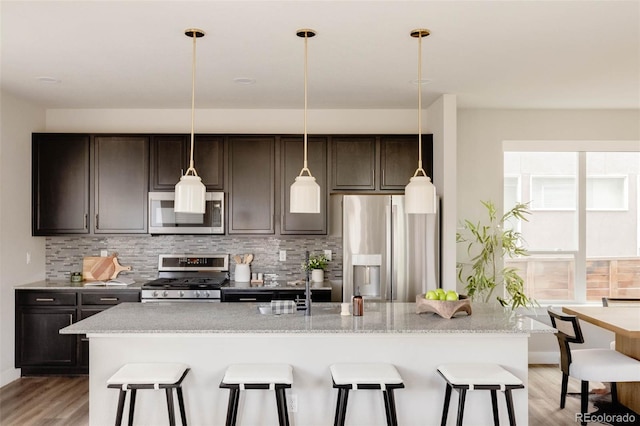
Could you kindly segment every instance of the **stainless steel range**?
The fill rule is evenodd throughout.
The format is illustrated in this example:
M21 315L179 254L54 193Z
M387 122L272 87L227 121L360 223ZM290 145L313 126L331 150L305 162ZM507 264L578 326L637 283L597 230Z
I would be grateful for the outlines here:
M159 255L158 279L142 284L141 302L171 301L201 302L220 302L221 293L220 288L229 283L229 254L210 254L206 255Z

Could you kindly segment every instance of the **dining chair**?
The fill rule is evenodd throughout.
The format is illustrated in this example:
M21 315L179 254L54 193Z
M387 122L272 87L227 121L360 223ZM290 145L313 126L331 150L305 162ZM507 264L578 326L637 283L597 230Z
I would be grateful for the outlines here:
M602 297L602 303L603 307L640 307L640 298L620 298ZM610 349L615 350L616 345L615 340L610 343Z
M602 301L603 307L640 307L640 298L620 298L602 297Z
M564 409L566 400L568 381L569 375L581 381L581 401L582 425L586 425L586 417L588 405L589 382L611 382L611 395L614 406L618 404L616 383L640 381L640 361L634 359L614 350L608 349L572 349L569 343L578 344L584 344L584 339L577 316L561 314L548 309L552 325L557 330L556 335L560 349L560 368L563 374L561 391L560 408Z

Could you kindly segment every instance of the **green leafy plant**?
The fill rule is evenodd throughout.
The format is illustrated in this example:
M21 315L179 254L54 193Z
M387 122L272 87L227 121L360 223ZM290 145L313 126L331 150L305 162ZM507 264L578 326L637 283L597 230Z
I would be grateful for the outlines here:
M319 269L326 270L329 261L323 253L318 255L313 255L309 257L308 263L303 263L302 268L304 271L308 270Z
M513 310L519 307L531 307L538 305L536 301L527 297L524 291L524 280L518 273L517 269L512 267L504 267L502 262L506 257L513 258L523 256L528 256L520 233L512 229L505 229L505 224L514 219L528 221L526 215L530 214L527 203L518 203L508 211L499 217L492 201L481 201L487 212L487 221L474 223L468 220L464 220L462 230L456 234L456 242L466 244L467 254L469 258L469 263L457 263L458 280L464 284L468 296L473 300L490 301L496 287L503 284L505 290L506 298L498 295L496 298L502 306L509 307Z

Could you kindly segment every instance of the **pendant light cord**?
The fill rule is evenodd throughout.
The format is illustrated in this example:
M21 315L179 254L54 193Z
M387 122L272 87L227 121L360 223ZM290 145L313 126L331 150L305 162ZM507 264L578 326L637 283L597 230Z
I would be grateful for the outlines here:
M193 42L192 65L192 86L191 109L191 129L190 152L190 158L189 167L185 175L186 176L191 172L194 176L198 176L196 171L194 167L194 133L195 99L195 79L196 57L196 40L197 38L195 30L192 34Z
M421 48L423 34L418 34L418 134L419 150L418 167L414 173L414 177L418 176L421 172L423 176L426 176L426 173L423 168L422 161L422 46Z
M311 177L311 173L308 167L307 154L308 150L307 141L307 110L308 100L307 67L307 53L308 49L307 45L308 39L308 33L309 32L305 31L304 36L304 132L303 136L304 146L304 154L303 167L299 175L300 176L304 175L305 170Z

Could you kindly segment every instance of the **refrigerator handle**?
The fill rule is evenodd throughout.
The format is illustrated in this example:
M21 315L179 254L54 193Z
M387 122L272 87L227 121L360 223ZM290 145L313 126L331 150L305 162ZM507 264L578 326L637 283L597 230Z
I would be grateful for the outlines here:
M393 226L395 219L395 207L392 202L392 198L389 196L389 201L386 207L385 221L386 245L385 267L386 297L387 301L393 301L395 294L395 285L393 272L394 258L393 242L394 234Z

